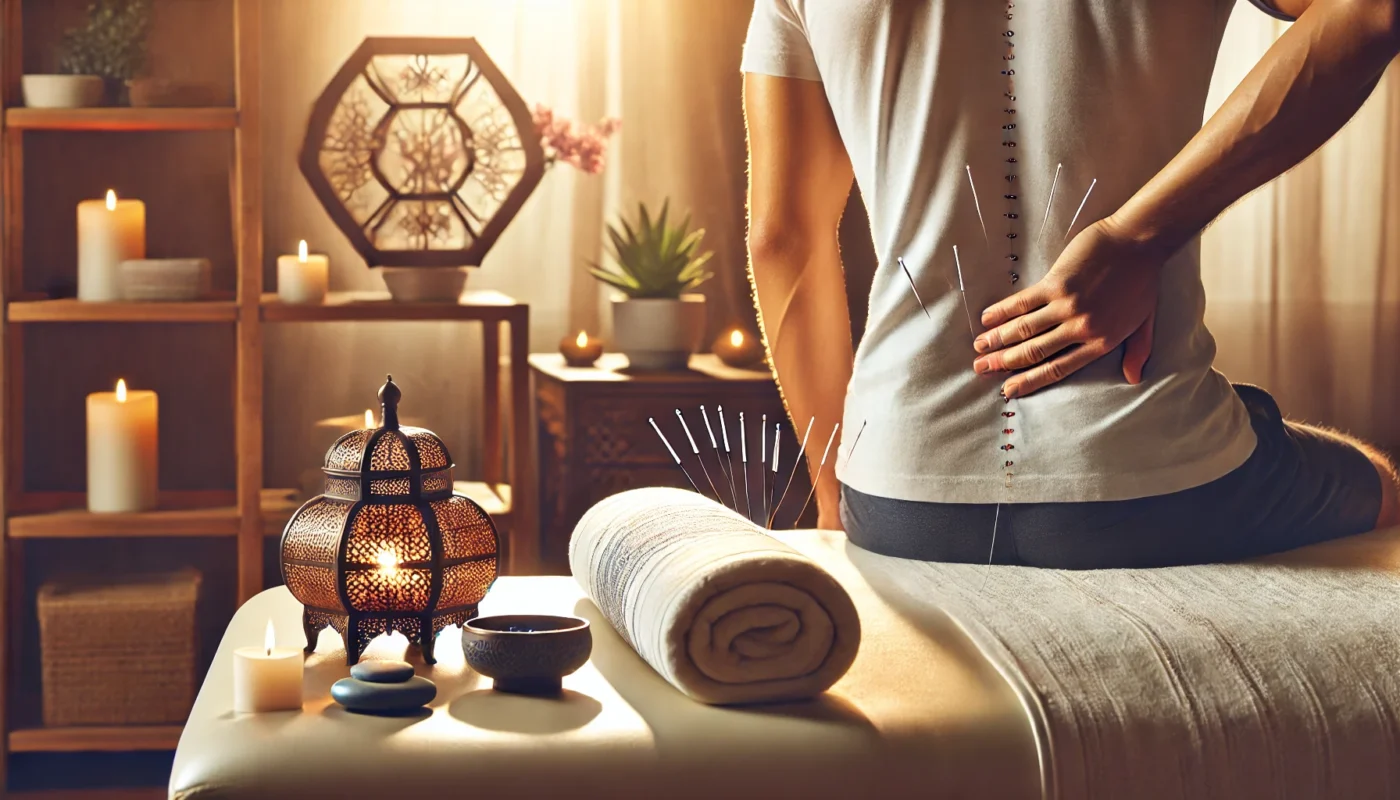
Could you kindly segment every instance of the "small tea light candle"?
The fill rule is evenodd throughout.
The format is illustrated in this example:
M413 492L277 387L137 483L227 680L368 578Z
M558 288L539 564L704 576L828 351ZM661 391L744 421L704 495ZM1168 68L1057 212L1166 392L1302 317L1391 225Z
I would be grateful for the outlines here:
M290 304L319 304L324 302L328 289L329 260L327 255L308 253L307 241L299 241L298 255L283 255L278 257L278 296L282 302Z
M736 328L721 336L712 346L712 351L727 365L739 368L752 367L759 363L764 355L760 340L756 337L747 335L743 330Z
M274 623L268 620L263 647L239 647L234 654L234 711L240 713L256 713L302 709L304 660L302 650L295 648L276 648Z
M603 344L601 340L589 337L586 332L580 331L577 336L564 338L560 344L560 351L563 355L567 364L572 367L589 367L600 358L603 352Z
M158 399L155 391L128 391L124 380L118 380L115 391L94 393L87 396L87 493L89 510L95 512L131 512L153 509L157 503L158 429Z
M120 266L124 261L144 259L146 254L145 207L141 201L132 199L118 199L114 191L109 189L104 200L88 200L80 202L77 207L78 247L78 300L106 302L123 300Z

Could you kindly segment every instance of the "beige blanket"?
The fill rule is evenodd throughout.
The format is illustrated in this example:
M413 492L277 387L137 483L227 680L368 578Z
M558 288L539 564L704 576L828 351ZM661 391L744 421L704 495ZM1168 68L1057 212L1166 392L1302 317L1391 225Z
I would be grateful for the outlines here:
M860 639L860 622L849 596L831 576L807 558L736 513L693 492L652 487L625 492L600 502L579 521L570 543L570 567L575 578L620 635L665 679L694 699L714 705L804 699L824 692L847 671L854 659Z
M1069 798L1400 798L1400 528L1311 548L1265 562L1166 569L1071 572L998 567L930 564L886 558L849 548L852 564L896 607L921 607L934 602L964 628L1020 692L1033 712L1048 795Z

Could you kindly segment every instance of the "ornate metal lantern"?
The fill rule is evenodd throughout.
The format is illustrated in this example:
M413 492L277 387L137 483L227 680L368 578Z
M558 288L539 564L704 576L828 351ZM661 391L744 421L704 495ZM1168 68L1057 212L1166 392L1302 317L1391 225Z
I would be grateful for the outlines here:
M367 38L347 60L315 103L300 157L301 170L332 219L371 267L476 267L538 183L544 172L544 154L527 105L473 38Z
M310 653L320 630L328 625L342 634L349 664L354 664L375 635L398 630L420 646L425 660L433 664L434 639L444 628L470 619L496 576L497 534L490 517L470 499L453 494L453 463L441 439L426 429L399 426L397 408L401 393L390 377L378 393L382 406L382 426L345 434L330 448L325 459L326 492L303 505L288 522L281 541L282 578L294 596L304 605L303 624Z

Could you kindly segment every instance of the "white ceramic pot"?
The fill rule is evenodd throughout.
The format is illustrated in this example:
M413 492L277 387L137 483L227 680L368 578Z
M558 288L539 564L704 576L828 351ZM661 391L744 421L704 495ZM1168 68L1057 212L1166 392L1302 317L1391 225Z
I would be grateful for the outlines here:
M686 368L689 356L699 350L705 330L706 320L705 297L699 294L687 294L678 299L616 299L612 302L614 347L628 357L631 368L642 371L678 370Z
M381 273L391 296L397 302L422 302L457 303L467 283L468 272L466 268L383 267Z
M93 75L66 75L31 74L21 76L22 92L25 105L31 108L76 108L101 106L105 96L105 83L102 77Z

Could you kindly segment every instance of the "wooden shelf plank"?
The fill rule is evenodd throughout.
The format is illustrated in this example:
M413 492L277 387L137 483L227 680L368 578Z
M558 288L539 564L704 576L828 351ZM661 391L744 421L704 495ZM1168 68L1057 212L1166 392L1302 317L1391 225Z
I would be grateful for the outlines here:
M8 736L10 752L122 752L175 750L182 730L181 725L130 725L126 726L113 726L34 728L22 728L11 731Z
M238 126L239 116L235 108L145 108L112 107L105 108L50 109L36 108L11 108L6 111L6 123L8 127L21 130L105 131L191 131L232 130Z
M235 506L218 507L163 509L146 512L116 513L92 513L83 508L64 509L45 513L12 516L9 520L9 535L13 538L124 538L237 536L241 519ZM264 530L269 536L278 533L297 506L294 490L263 490L262 497Z
M504 321L524 312L526 307L507 295L494 291L474 291L463 294L457 303L400 303L392 301L386 293L360 292L331 292L324 304L283 304L275 293L265 293L262 297L262 319L267 322L364 321Z
M230 300L217 300L193 302L86 302L71 298L10 302L8 306L8 320L15 323L98 322L135 322L139 323L162 322L222 323L236 322L238 316L238 305Z

